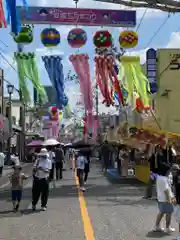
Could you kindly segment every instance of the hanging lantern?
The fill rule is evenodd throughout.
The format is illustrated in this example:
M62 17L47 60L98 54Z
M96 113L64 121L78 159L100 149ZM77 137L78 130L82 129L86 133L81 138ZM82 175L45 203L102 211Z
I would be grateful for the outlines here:
M77 28L73 29L69 32L67 39L69 45L73 48L80 48L86 44L87 40L87 36L86 32L83 29Z
M54 28L48 28L44 29L41 33L41 40L42 44L46 47L52 47L57 46L60 42L60 35L59 31L58 31Z
M13 37L14 41L17 43L25 44L29 44L32 43L33 39L33 31L31 26L23 26L18 34Z
M107 48L112 46L112 36L110 32L105 30L100 30L102 31L97 31L94 36L93 40L94 44L97 48Z
M131 48L135 47L138 43L138 36L136 32L132 31L130 31L126 30L126 31L121 32L119 39L120 46L123 48Z

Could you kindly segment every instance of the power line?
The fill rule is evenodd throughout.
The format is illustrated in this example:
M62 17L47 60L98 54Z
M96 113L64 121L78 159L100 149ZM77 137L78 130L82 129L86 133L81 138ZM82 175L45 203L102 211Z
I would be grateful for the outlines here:
M136 33L138 31L143 21L148 10L147 8L146 8L142 16L136 29Z
M151 38L144 48L145 49L150 45L148 44L152 44L151 43L157 35L159 32L163 27L169 19L171 16L169 13L168 16L166 18L157 30Z

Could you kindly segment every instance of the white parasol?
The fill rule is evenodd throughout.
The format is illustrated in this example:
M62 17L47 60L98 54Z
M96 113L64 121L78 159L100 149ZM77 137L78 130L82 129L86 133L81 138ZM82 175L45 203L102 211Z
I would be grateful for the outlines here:
M41 144L44 146L54 146L62 144L55 139L48 139L46 140Z

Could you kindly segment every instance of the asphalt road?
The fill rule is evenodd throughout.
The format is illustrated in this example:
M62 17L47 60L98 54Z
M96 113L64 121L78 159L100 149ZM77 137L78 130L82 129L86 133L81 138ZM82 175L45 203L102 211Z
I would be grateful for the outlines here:
M163 238L165 240L171 240L178 236L178 231L172 235L161 234L156 234L151 231L157 211L155 200L146 200L142 199L144 187L118 184L113 184L101 174L100 167L94 164L92 167L87 186L87 192L82 195L78 191L74 176L70 170L64 171L64 179L56 183L56 188L51 188L47 212L38 211L32 214L31 207L31 179L24 185L24 197L21 206L21 213L11 213L12 206L11 206L9 186L0 188L0 240L5 240L9 239L14 240L82 240L127 240L131 239L136 240L142 240ZM174 221L173 226L178 227Z

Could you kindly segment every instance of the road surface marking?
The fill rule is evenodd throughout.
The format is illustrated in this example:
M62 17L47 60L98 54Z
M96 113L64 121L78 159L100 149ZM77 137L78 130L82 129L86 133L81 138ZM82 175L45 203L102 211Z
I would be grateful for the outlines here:
M95 240L94 233L92 225L88 212L86 202L84 198L83 191L82 193L79 189L79 184L78 179L75 175L76 186L77 184L78 190L78 197L80 205L81 214L84 230L85 235L86 239L87 240Z

